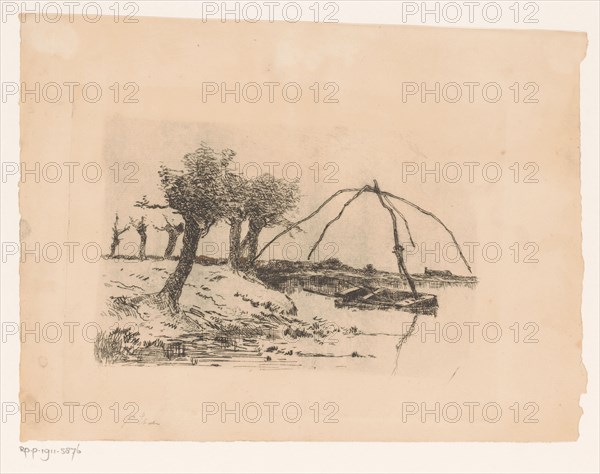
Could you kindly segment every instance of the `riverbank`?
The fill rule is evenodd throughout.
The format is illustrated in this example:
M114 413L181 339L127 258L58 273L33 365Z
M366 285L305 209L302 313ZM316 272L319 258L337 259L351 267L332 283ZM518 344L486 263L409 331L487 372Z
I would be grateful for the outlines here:
M345 264L336 259L331 259L321 262L274 260L267 262L258 262L256 270L256 276L270 287L282 291L292 291L296 288L301 287L306 291L310 291L329 296L335 296L356 287L374 290L385 288L393 290L404 290L409 288L406 278L398 273L380 271L369 267L358 269ZM423 274L411 274L416 285L425 288L437 288L449 286L462 286L473 288L477 283L477 277L454 275L447 271L438 271L425 269Z
M94 346L96 359L103 363L148 364L186 364L216 366L227 364L267 365L271 368L297 363L297 358L313 355L319 357L327 355L321 349L333 339L332 334L354 334L352 329L330 324L321 315L299 314L293 300L283 292L270 288L254 276L232 271L227 265L195 265L184 287L179 303L179 311L175 314L153 303L151 295L159 291L178 262L171 260L151 259L144 261L117 258L105 260L106 271L102 291L106 306L101 311L100 325L101 329ZM347 356L352 356L353 351L348 348Z

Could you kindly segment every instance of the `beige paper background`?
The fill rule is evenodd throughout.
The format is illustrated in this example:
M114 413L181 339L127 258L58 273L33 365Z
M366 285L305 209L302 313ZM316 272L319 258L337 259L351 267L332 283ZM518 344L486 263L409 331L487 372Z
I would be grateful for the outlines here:
M536 322L540 327L540 343L529 346L515 344L507 337L498 344L420 344L404 358L397 376L371 371L369 366L347 371L327 369L269 373L258 370L98 366L90 344L22 344L21 401L95 401L102 406L135 401L140 407L145 423L115 425L107 415L98 423L24 423L22 439L359 440L468 440L555 441L577 439L580 395L585 389L585 372L581 362L581 282L582 274L579 179L579 64L585 53L585 35L549 32L448 31L423 28L270 24L242 25L142 18L137 25L71 23L22 25L22 82L96 81L107 91L109 84L134 81L140 85L139 104L88 103L22 104L21 158L23 162L137 161L145 181L125 188L107 183L22 183L21 192L23 242L103 241L116 204L155 187L158 161L174 163L202 139L238 150L240 161L297 161L306 169L313 161L339 163L340 185L317 185L303 179L301 215L339 187L359 186L377 177L383 187L437 211L465 241L502 242L504 249L516 241L540 243L540 264L517 266L507 258L494 265L479 261L473 270L481 282L455 321ZM21 266L21 321L95 321L103 304L99 290L103 264L27 262ZM401 160L433 162L496 161L506 167L515 162L538 162L541 182L530 187L505 179L496 184L401 183L398 164ZM514 81L540 83L539 104L496 103L443 104L402 103L400 82L498 81L506 92ZM311 101L246 104L201 103L201 82L296 81L306 90L311 83L333 81L340 85L340 104L315 104ZM271 402L297 402L305 409L315 402L335 402L340 408L337 424L317 424L307 415L298 423L201 423L201 402ZM435 403L497 402L507 411L499 423L402 423L401 402ZM336 238L347 261L367 247L371 256L385 241L388 230L363 223L375 221L366 205L345 223ZM539 404L539 424L514 423L507 408L515 402ZM156 137L159 130L171 131L171 135Z

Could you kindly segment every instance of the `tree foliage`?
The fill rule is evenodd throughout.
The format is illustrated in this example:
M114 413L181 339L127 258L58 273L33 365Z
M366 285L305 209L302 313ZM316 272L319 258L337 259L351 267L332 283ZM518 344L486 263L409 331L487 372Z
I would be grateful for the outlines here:
M195 152L186 154L183 159L183 170L176 170L163 166L159 169L159 174L163 191L168 205L177 213L181 214L184 220L193 220L205 233L213 225L226 217L229 209L229 198L224 178L227 167L231 162L236 154L229 149L218 153L203 142Z

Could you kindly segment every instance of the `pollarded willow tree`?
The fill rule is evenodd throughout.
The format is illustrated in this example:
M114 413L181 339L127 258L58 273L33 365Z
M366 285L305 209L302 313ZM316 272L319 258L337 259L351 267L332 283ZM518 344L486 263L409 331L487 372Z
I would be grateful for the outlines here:
M258 246L258 239L261 232L266 228L278 225L287 225L290 221L285 217L287 213L295 209L299 200L298 184L281 178L277 179L266 173L250 179L228 171L224 178L228 198L226 222L230 225L229 242L229 262L232 268L237 269L242 268L247 270L254 262ZM248 223L248 228L242 241L242 227L244 223Z
M184 284L192 269L200 239L208 234L212 227L227 216L229 200L224 180L229 165L235 155L233 151L226 149L219 153L215 151L203 142L195 152L186 154L183 159L183 170L176 170L163 166L159 171L161 186L168 206L184 220L183 244L178 263L174 271L167 279L163 288L157 296L175 312L178 308L178 303Z
M376 179L373 186L367 185L361 188L342 189L333 194L317 207L317 209L304 218L290 224L267 243L254 256L253 261L256 261L269 246L282 236L295 229L299 229L300 225L317 215L326 205L339 195L354 192L353 196L345 202L337 215L325 225L318 239L312 247L308 256L309 260L331 226L341 218L347 207L364 193L375 193L382 207L387 210L390 216L394 241L394 247L392 251L395 255L399 273L405 277L415 299L418 295L414 281L406 266L404 258L404 247L401 243L398 226L398 217L403 221L410 243L414 248L414 243L409 224L406 218L394 204L392 199L407 205L432 218L442 226L452 239L465 266L471 273L471 269L453 233L437 216L406 199L380 189Z
M296 209L299 201L299 189L297 181L288 181L282 178L277 179L266 173L254 179L249 183L248 228L246 235L241 243L241 250L245 260L246 267L253 266L258 250L258 240L261 233L264 229L281 225L288 226L291 222L285 217L288 213Z
M145 221L145 217L143 216L138 220L134 219L130 217L130 224L136 231L140 237L140 242L138 254L138 258L142 261L146 260L146 254L147 232L148 225Z
M159 231L167 232L168 236L168 242L164 254L164 259L169 259L172 257L179 235L183 233L184 229L184 224L181 222L176 224L170 221L163 213L163 217L165 221L165 225L161 227L154 225L154 228Z
M116 252L121 241L121 235L127 231L131 227L128 225L124 226L123 228L119 229L119 217L117 212L115 215L115 220L112 229L112 239L110 247L110 251L109 258L113 258L116 256Z

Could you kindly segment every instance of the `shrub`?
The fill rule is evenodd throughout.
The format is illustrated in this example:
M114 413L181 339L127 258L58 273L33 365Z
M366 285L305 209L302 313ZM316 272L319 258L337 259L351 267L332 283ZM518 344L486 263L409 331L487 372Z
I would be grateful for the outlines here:
M368 273L375 273L376 271L376 270L372 264L368 264L364 267L364 271Z

